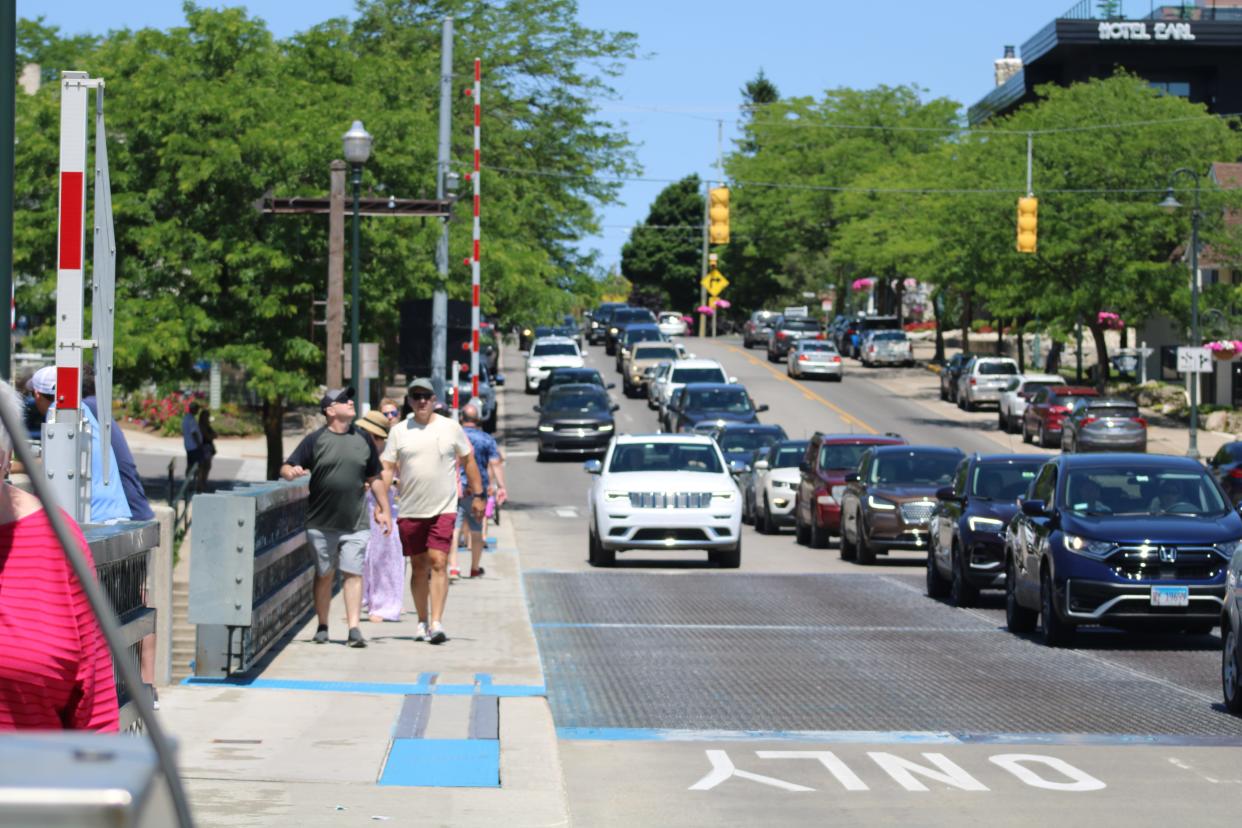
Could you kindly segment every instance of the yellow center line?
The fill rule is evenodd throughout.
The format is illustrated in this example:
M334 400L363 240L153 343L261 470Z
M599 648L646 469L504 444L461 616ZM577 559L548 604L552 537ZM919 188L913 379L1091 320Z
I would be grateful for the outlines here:
M845 421L853 424L871 434L878 434L879 431L825 398L796 382L769 364L760 361L736 346L730 345L725 345L729 350L746 357L756 364L768 370L778 379L788 383L803 392L804 396L821 404L838 415Z

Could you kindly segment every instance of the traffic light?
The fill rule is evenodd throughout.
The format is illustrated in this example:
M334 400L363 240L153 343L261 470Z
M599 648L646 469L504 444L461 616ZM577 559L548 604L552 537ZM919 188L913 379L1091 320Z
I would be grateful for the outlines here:
M1017 211L1017 239L1016 248L1018 252L1035 254L1037 247L1037 227L1038 199L1033 196L1019 197Z
M716 245L728 244L729 240L729 191L727 187L710 188L709 195L709 239L711 244Z

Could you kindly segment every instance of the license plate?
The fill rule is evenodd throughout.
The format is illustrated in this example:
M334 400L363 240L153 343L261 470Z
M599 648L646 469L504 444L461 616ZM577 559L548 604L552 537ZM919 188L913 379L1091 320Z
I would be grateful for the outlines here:
M1151 588L1150 602L1153 607L1187 607L1189 603L1189 588L1184 586L1156 586Z

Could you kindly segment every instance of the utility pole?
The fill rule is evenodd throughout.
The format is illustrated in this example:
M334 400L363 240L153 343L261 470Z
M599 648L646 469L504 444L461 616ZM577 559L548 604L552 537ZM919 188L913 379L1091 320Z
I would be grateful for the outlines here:
M443 398L445 384L447 340L447 283L449 275L449 218L445 217L442 224L442 232L436 248L436 259L440 282L433 293L432 310L431 353L431 376L438 400ZM443 201L450 162L452 77L453 17L449 16L443 19L441 61L438 162L437 167L436 198ZM457 380L455 376L452 381L455 387Z
M330 165L329 228L328 272L325 329L326 337L326 364L325 381L328 388L342 388L343 300L345 182L346 164L343 160L333 160Z
M723 119L717 119L717 165L718 183L723 186L724 180L722 148L723 144ZM718 307L714 296L711 305L713 310L712 317L712 337L716 339L718 324ZM713 271L715 268L713 259L709 255L709 264L713 264ZM710 216L710 203L709 205L709 218ZM710 201L710 191L709 193L709 203Z
M708 274L708 262L709 240L708 231L710 219L710 181L704 181L704 211L702 235L701 277L700 282L700 307L705 306L707 301L706 288L702 283L702 278ZM704 314L699 312L698 337L703 338L706 334L706 319Z
M0 0L0 55L4 56L0 73L0 295L13 295L13 234L14 174L16 61L16 0ZM10 320L10 331L0 338L0 380L11 380L12 342L12 324Z

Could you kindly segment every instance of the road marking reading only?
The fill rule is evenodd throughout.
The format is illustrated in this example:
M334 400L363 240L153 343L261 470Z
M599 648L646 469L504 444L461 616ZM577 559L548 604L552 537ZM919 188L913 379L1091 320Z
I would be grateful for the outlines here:
M963 791L988 792L989 788L942 753L926 752L921 754L929 765L886 752L870 751L866 754L882 770L908 792L929 792L923 779ZM1029 787L1060 792L1087 792L1105 789L1105 783L1060 758L1036 754L1009 753L988 756L989 761ZM816 789L770 776L738 769L725 750L708 750L704 751L711 766L706 775L688 788L693 791L712 790L732 778L743 779L789 792L812 792ZM817 761L847 791L870 791L868 784L832 751L812 750L757 750L756 755L761 759L797 759ZM1044 776L1036 769L1041 769L1059 778Z
M879 431L825 398L811 391L788 377L770 365L761 362L737 347L732 345L725 345L726 348L749 359L757 365L768 370L779 380L786 382L803 392L806 398L816 401L823 405L835 413L848 423L852 423L870 434L878 434Z

